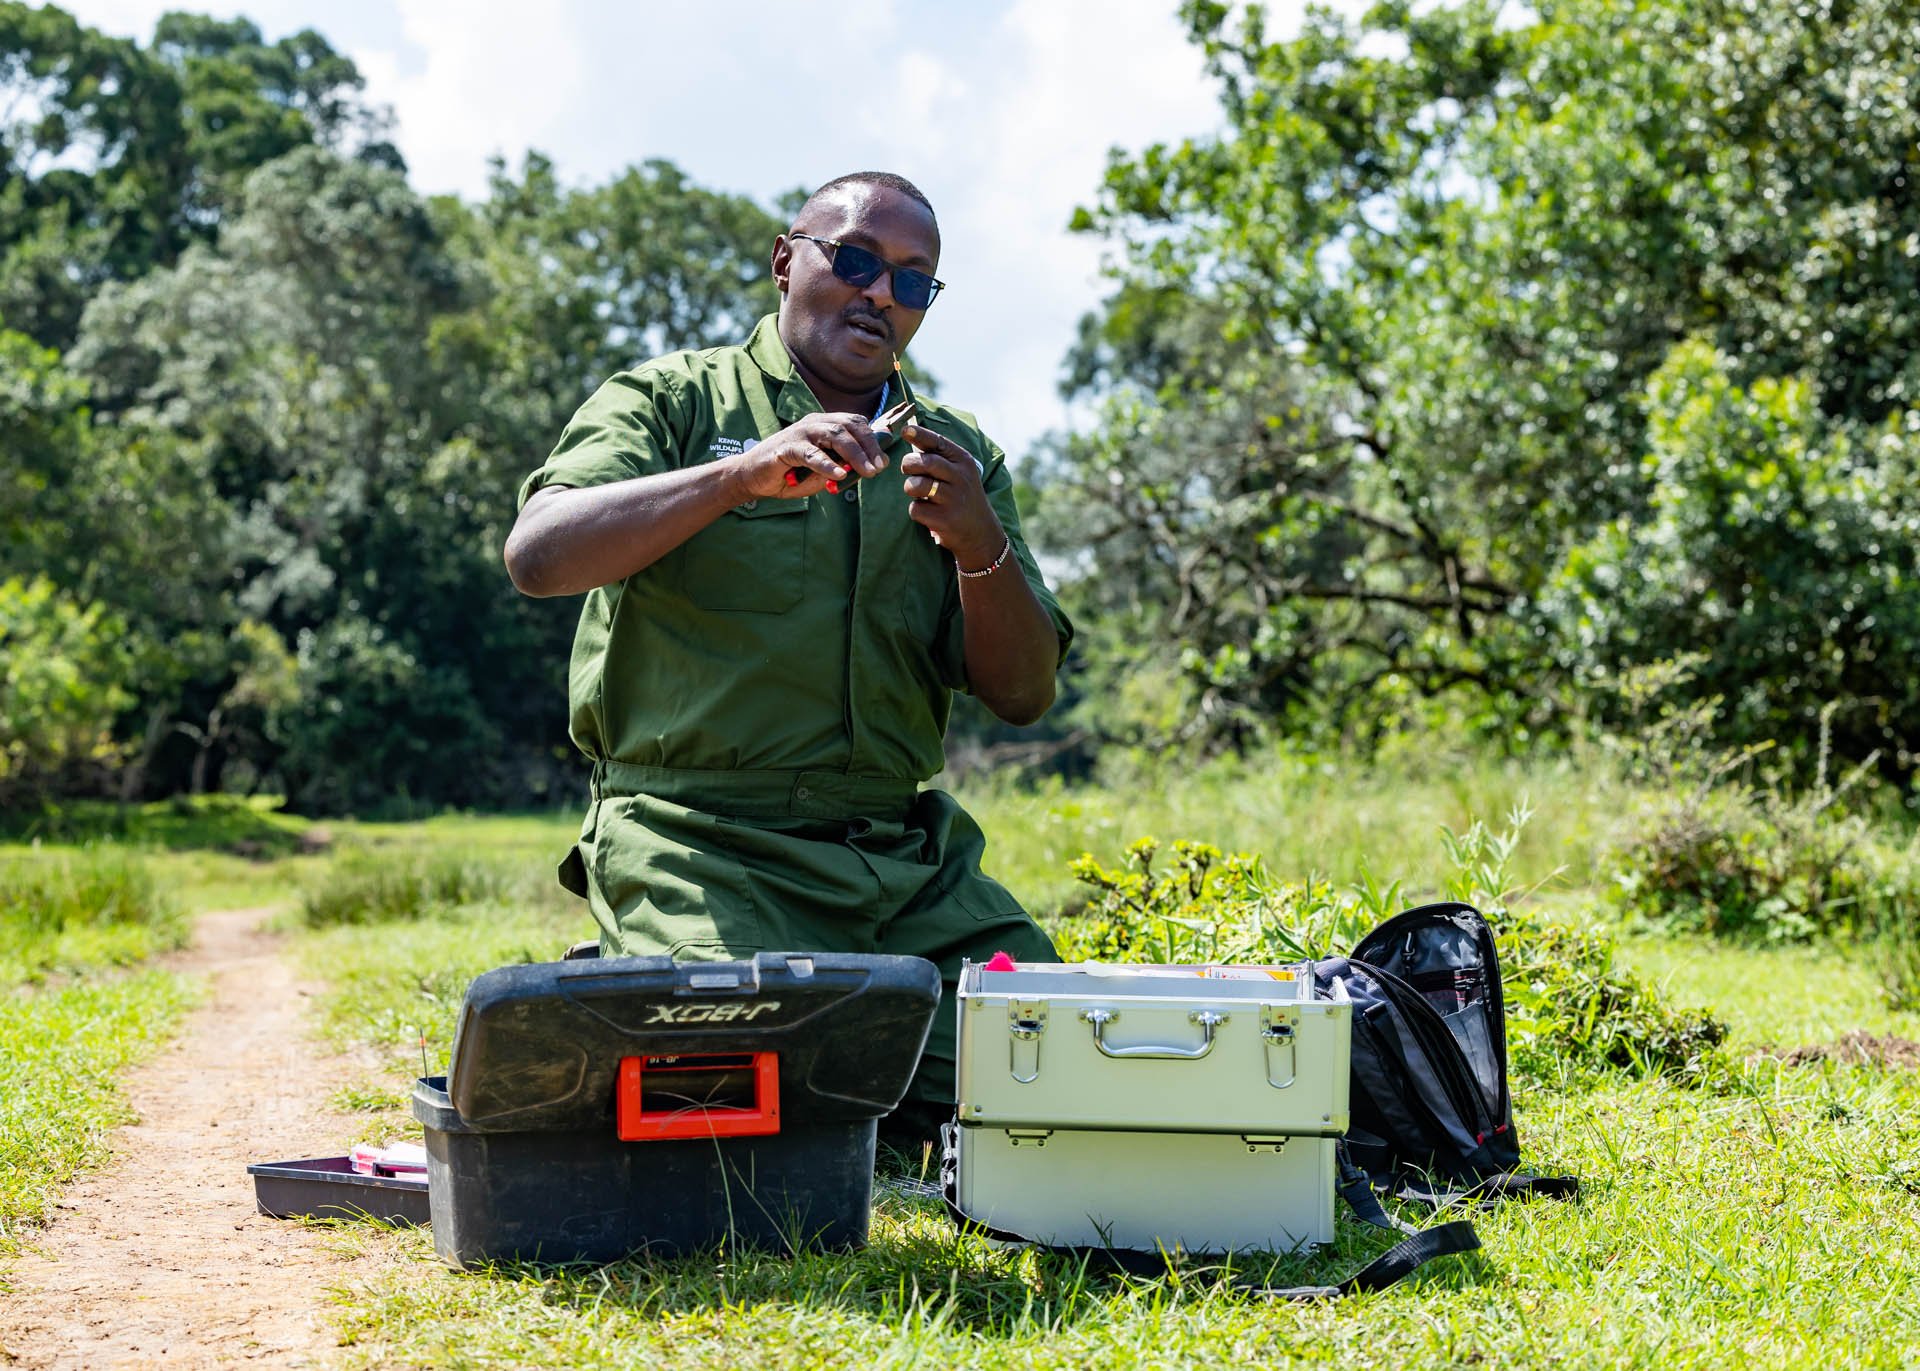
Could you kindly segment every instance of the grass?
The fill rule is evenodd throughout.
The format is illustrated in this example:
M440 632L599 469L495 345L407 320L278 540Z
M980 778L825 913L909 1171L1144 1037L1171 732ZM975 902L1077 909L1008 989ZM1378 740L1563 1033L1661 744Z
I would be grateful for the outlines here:
M786 1260L746 1253L575 1270L514 1266L460 1275L438 1268L426 1234L361 1235L415 1259L339 1296L345 1365L767 1367L963 1366L1138 1367L1249 1365L1364 1367L1797 1367L1842 1360L1854 1367L1906 1367L1920 1338L1920 1254L1908 1239L1920 1217L1920 1082L1855 1069L1791 1070L1751 1067L1736 1094L1708 1096L1659 1082L1618 1083L1584 1095L1529 1097L1520 1122L1532 1158L1583 1176L1588 1192L1578 1204L1513 1204L1475 1218L1486 1247L1472 1258L1443 1261L1409 1287L1331 1305L1276 1304L1243 1295L1205 1266L1147 1280L1090 1273L1063 1259L996 1250L959 1234L930 1203L883 1193L867 1252ZM1345 1226L1335 1256L1282 1266L1275 1279L1323 1278L1351 1268L1380 1246L1374 1234Z
M109 1129L131 1120L118 1086L126 1071L164 1041L196 996L196 988L181 977L159 970L143 970L107 979L81 981L46 989L18 988L0 996L0 1260L16 1254L28 1229L44 1221L51 1202L79 1170L103 1156Z
M1708 1090L1614 1074L1567 1087L1519 1086L1519 1127L1530 1164L1583 1177L1580 1202L1515 1204L1475 1217L1485 1250L1436 1264L1408 1287L1333 1305L1280 1305L1247 1296L1203 1263L1149 1279L1107 1275L956 1232L935 1204L882 1186L868 1250L782 1259L743 1251L579 1269L516 1266L456 1274L437 1262L428 1233L345 1226L334 1240L399 1257L333 1294L343 1366L1034 1366L1671 1367L1908 1366L1920 1336L1920 1073L1823 1062L1792 1067L1755 1049L1820 1041L1854 1028L1920 1038L1920 1016L1887 1008L1869 955L1845 944L1763 947L1634 935L1622 957L1684 1001L1707 1004L1732 1025L1731 1067ZM366 1138L413 1135L405 1101L425 1044L430 1071L444 1067L462 991L473 973L507 962L550 958L589 930L583 906L551 892L551 866L574 836L576 814L335 825L325 853L143 845L139 858L188 909L236 891L285 905L301 926L294 954L333 986L320 1008L331 1039L376 1049L372 1066L333 1102L358 1111ZM992 838L989 867L1043 915L1076 907L1082 898L1066 864L1084 849L1112 862L1126 842L1148 832L1261 852L1276 877L1402 878L1409 902L1439 887L1446 870L1435 831L1531 798L1537 814L1513 860L1523 883L1564 868L1555 900L1589 910L1608 877L1595 863L1628 799L1618 787L1570 768L1483 762L1390 775L1361 765L1282 760L1254 767L1210 766L1189 777L1140 775L1088 789L969 785L962 794ZM192 992L155 972L137 971L106 980L19 990L0 1003L1 1138L0 1209L13 1242L116 1117L112 1079L176 1019ZM1337 1277L1383 1247L1382 1235L1344 1222L1335 1250L1258 1273L1289 1282ZM52 1115L73 1122L56 1154L41 1138Z
M1072 859L1089 850L1110 859L1138 836L1201 839L1228 851L1257 852L1277 878L1296 879L1319 873L1346 884L1368 871L1377 877L1403 879L1410 898L1438 888L1446 868L1436 836L1442 826L1463 830L1473 818L1497 819L1528 800L1536 813L1513 860L1525 885L1557 878L1586 884L1625 803L1625 790L1598 771L1564 763L1529 765L1483 757L1443 759L1424 769L1392 771L1351 759L1277 755L1241 761L1225 759L1186 773L1167 768L1116 776L1097 788L1044 785L1033 789L981 780L958 792L989 836L988 869L1038 914L1078 905L1084 894L1067 870Z
M1153 1280L1109 1275L957 1233L935 1203L881 1187L868 1250L784 1259L745 1251L577 1269L514 1265L458 1274L440 1266L427 1233L348 1229L348 1244L378 1244L403 1260L336 1294L343 1365L658 1367L1395 1365L1413 1367L1796 1367L1842 1358L1853 1367L1906 1367L1920 1334L1920 1108L1920 1074L1823 1062L1791 1067L1755 1049L1814 1041L1857 1027L1920 1037L1920 1016L1887 1010L1865 957L1842 945L1769 948L1632 937L1623 956L1683 1000L1708 1004L1732 1024L1731 1065L1708 1090L1608 1073L1575 1089L1521 1083L1518 1122L1530 1164L1584 1178L1580 1202L1515 1204L1475 1217L1485 1250L1438 1264L1408 1287L1335 1305L1278 1305L1239 1292L1217 1267L1187 1263ZM1039 908L1070 906L1078 892L1045 863L1091 845L1111 859L1124 839L1146 829L1261 849L1276 869L1406 877L1438 887L1444 871L1434 830L1468 794L1495 804L1527 791L1540 813L1514 860L1525 879L1568 867L1567 902L1594 906L1583 846L1605 825L1618 797L1577 777L1489 768L1449 800L1446 787L1410 782L1382 801L1376 782L1214 772L1196 790L985 792L969 795L994 839L994 869ZM381 1073L355 1089L375 1136L405 1135L410 1123L400 1104L426 1032L433 1071L442 1067L466 978L502 962L550 958L580 930L568 906L501 902L476 881L480 899L460 907L428 903L403 919L320 927L302 935L301 954L336 983L324 1013L336 1039L380 1046ZM1256 1273L1289 1284L1344 1275L1384 1245L1379 1234L1344 1221L1335 1250ZM1251 816L1284 791L1291 819L1258 826ZM505 833L538 850L540 833L520 820ZM449 824L432 842L482 850ZM1379 856L1342 825L1386 839ZM423 860L417 844L393 849L403 866Z
M1798 945L1742 945L1717 942L1705 937L1662 937L1635 935L1621 943L1626 964L1667 988L1676 999L1719 1006L1737 1042L1788 1047L1831 1040L1850 1029L1920 1037L1920 1014L1891 1010L1882 991L1871 952L1837 943Z
M186 978L158 969L123 970L154 953L183 944L188 927L181 907L139 857L116 847L91 844L71 851L18 851L0 861L0 1261L16 1254L27 1231L44 1220L51 1201L79 1170L103 1157L108 1131L129 1118L118 1084L125 1072L163 1042L198 993Z
M153 849L184 851L224 850L245 858L287 855L299 850L308 822L282 812L276 798L212 795L133 804L94 800L58 802L0 813L0 837L22 844L82 845L107 841Z
M141 860L112 847L86 847L73 852L31 853L0 860L0 986L42 980L50 974L73 973L100 966L125 966L185 942L187 927L181 908Z

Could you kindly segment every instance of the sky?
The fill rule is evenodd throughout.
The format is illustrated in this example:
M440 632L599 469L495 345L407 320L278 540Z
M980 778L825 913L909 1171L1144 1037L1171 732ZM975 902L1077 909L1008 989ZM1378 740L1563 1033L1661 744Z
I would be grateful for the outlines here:
M704 186L761 200L859 168L899 171L925 190L942 220L944 292L915 340L913 356L939 380L941 397L971 410L1010 454L1070 420L1056 382L1078 318L1101 300L1100 242L1065 231L1074 206L1093 203L1110 150L1207 135L1221 125L1216 89L1174 17L1175 0L712 0L697 4L599 0L331 0L260 0L241 6L180 0L69 0L62 6L93 27L147 41L161 12L176 8L252 18L270 40L313 26L359 65L371 101L393 108L396 139L420 192L483 195L489 158L543 151L570 183L591 184L645 158L666 157ZM1292 29L1300 0L1271 3L1271 31Z

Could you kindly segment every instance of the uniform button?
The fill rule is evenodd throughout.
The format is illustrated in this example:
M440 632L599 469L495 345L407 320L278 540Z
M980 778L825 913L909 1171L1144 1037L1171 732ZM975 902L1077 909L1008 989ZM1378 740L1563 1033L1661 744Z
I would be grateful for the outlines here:
M796 798L803 801L810 799L812 794L811 789L805 786L799 786L795 792Z
M742 508L748 510L752 510L757 507L758 501L757 497L750 499L743 503Z
M857 488L850 487L843 492L843 499L850 503L856 501L857 497Z

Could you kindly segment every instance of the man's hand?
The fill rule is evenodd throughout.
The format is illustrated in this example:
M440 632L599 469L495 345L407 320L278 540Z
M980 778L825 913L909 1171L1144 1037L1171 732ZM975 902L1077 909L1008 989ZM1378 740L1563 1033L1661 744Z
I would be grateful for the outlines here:
M515 586L532 596L575 594L618 581L645 568L736 507L754 499L804 497L821 489L826 481L876 475L888 465L865 419L857 414L812 414L733 457L583 489L553 487L536 492L520 513L505 546L505 559ZM799 474L795 484L787 484L787 472Z
M854 475L872 478L889 465L865 417L851 413L810 414L727 462L732 467L740 502L750 498L801 498L820 491L826 481L844 482ZM797 481L789 485L787 477L789 471L796 473Z
M903 457L904 488L910 500L909 517L929 530L935 542L950 552L961 570L978 571L991 563L1006 545L1006 535L984 490L981 467L967 451L946 438L916 424L908 424L901 434L916 450Z

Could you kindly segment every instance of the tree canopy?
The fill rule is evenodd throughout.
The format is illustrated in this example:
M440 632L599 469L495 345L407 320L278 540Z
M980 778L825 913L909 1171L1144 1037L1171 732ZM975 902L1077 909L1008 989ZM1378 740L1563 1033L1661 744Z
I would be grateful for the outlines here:
M753 201L703 190L666 162L644 163L598 186L563 187L544 156L496 167L487 197L473 203L415 193L351 62L310 31L268 45L250 22L168 14L145 46L97 35L56 10L0 4L0 64L11 114L0 130L0 437L9 458L0 481L0 649L12 663L61 650L86 698L28 709L28 691L10 675L0 743L21 760L0 774L0 794L109 786L128 795L271 783L309 809L363 807L396 796L461 805L540 801L575 770L559 703L576 607L515 596L498 565L518 480L542 458L573 409L603 377L654 352L740 332L774 302L763 259L779 223Z
M1312 13L1298 37L1271 37L1260 7L1188 0L1181 12L1221 91L1224 134L1114 157L1099 199L1076 223L1107 238L1117 255L1113 295L1084 325L1066 386L1099 405L1100 423L1056 454L1048 507L1057 549L1087 559L1087 605L1125 628L1109 641L1182 643L1180 720L1189 732L1229 740L1275 726L1399 718L1422 701L1472 713L1511 736L1564 726L1607 706L1596 686L1624 668L1684 652L1705 654L1700 686L1725 695L1734 733L1796 739L1829 700L1872 701L1839 716L1850 752L1920 734L1920 702L1895 664L1920 644L1908 529L1915 416L1920 130L1920 12L1898 1L1548 0L1524 15L1494 4L1379 4L1357 23Z
M1215 749L1289 733L1362 737L1439 715L1522 745L1612 719L1621 674L1680 658L1728 737L1809 749L1823 719L1834 749L1907 775L1920 701L1906 664L1920 654L1920 359L1919 10L1895 0L1546 0L1525 11L1484 1L1379 4L1357 22L1314 11L1295 36L1277 36L1259 5L1188 0L1179 10L1221 96L1218 135L1117 154L1075 228L1107 243L1113 285L1065 360L1063 388L1093 418L1031 463L1031 529L1053 554L1081 624L1073 737ZM737 337L774 302L765 252L780 223L768 206L701 187L667 161L644 161L596 185L567 185L539 152L495 167L483 197L424 197L415 189L353 62L312 30L269 42L251 21L169 13L145 43L99 34L56 8L0 3L0 801L77 790L135 795L272 786L307 808L537 802L578 777L559 704L575 607L515 596L498 567L516 486L600 379L653 353Z

